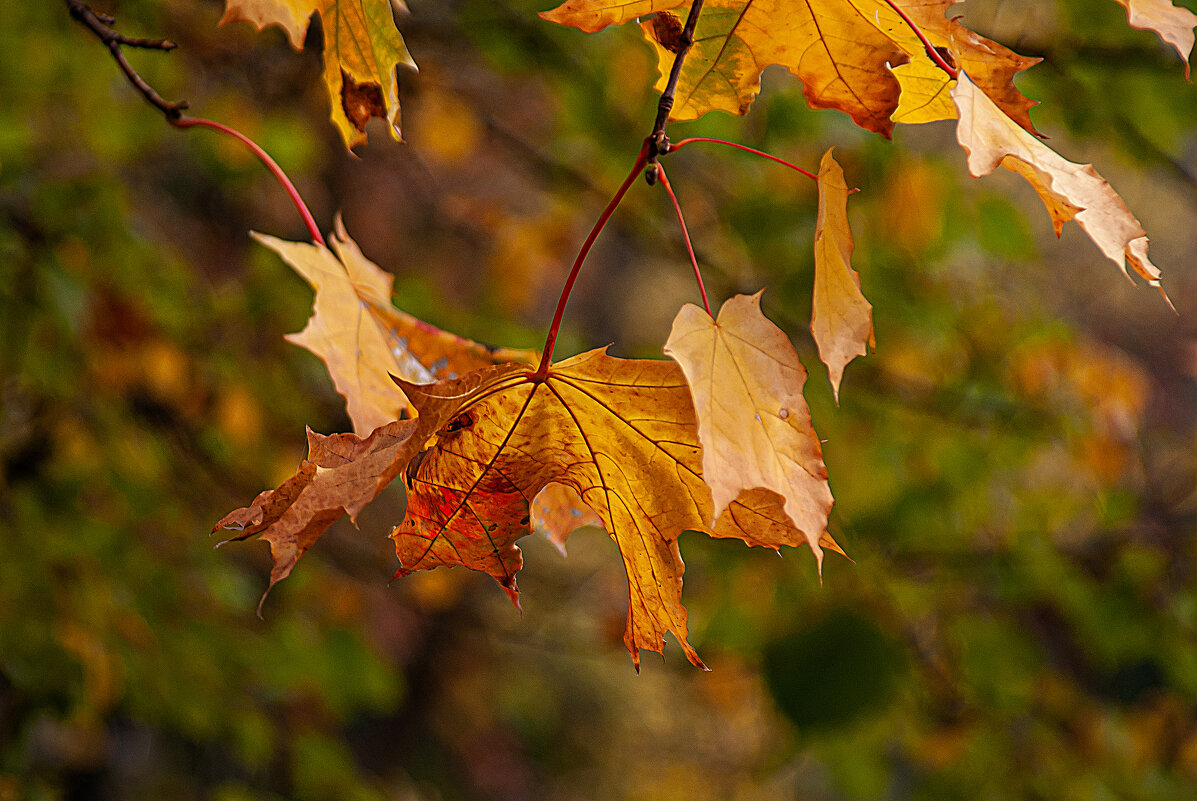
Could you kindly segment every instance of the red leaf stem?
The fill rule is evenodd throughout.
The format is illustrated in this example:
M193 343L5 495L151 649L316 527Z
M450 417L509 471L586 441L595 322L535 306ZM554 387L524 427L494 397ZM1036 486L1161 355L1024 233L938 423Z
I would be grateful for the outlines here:
M923 44L929 58L954 80L958 78L958 70L949 65L919 27L893 0L884 0L902 19Z
M255 142L244 134L221 123L206 119L187 116L182 116L176 119L167 118L170 124L177 128L204 127L229 135L241 142L266 166L282 186L303 219L310 233L313 242L322 246L327 245L311 213L294 185L279 165Z
M714 318L700 270L679 202L674 192L663 167L658 162L657 167L657 178L665 189L671 200L678 218L705 309L710 317Z
M817 175L790 162L763 151L741 144L721 139L706 137L690 137L671 144L669 151L671 153L689 144L702 142L720 144L744 151L767 159L776 162L796 171L817 182Z
M546 377L565 307L581 267L593 244L637 177L648 162L652 139L646 138L631 170L602 213L582 246L574 262L559 299L554 316L547 335L542 358L539 367L531 377L538 379Z

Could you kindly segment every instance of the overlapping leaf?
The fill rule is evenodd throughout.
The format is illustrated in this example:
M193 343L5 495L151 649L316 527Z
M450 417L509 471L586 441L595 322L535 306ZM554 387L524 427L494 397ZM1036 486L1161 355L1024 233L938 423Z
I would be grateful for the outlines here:
M231 539L240 541L258 533L270 546L274 563L267 591L289 575L299 559L337 519L347 514L353 519L389 482L388 471L412 458L419 447L412 437L418 426L415 420L402 420L381 426L365 439L349 434L326 436L308 430L309 453L293 476L276 489L261 493L250 506L232 512L217 523L213 529L239 532Z
M339 392L346 398L348 413L360 437L412 410L391 376L417 383L427 383L505 361L537 362L536 353L489 347L448 333L394 308L391 302L393 277L365 258L338 218L331 248L309 243L289 242L254 233L257 240L276 252L317 290L312 315L303 331L287 339L310 350L324 361Z
M947 15L952 7L960 5L957 0L895 0L895 4L912 20L944 57L969 73L973 81L1009 116L1031 133L1036 133L1028 113L1036 103L1026 97L1014 86L1013 79L1020 72L1037 63L1042 59L1022 56L995 42L977 34ZM908 56L909 62L894 68L901 87L901 98L892 120L901 123L922 123L955 118L956 112L948 93L954 81L926 53L924 45L914 31L887 3L876 0L853 0L865 20L870 21Z
M862 127L888 135L894 122L916 123L955 118L955 110L948 95L952 79L929 58L917 34L886 1L867 0L707 0L698 21L693 48L688 53L679 79L672 119L687 120L716 109L744 114L758 91L761 71L770 64L784 65L803 81L808 102L815 108L834 108L847 112ZM1027 130L1035 133L1027 111L1034 104L1013 85L1014 75L1039 61L1020 55L973 32L944 15L956 0L896 0L896 4L944 54L951 53L995 103ZM570 0L542 17L590 32L654 13L658 16L641 23L647 37L656 47L661 77L657 88L663 90L678 48L672 38L689 6L684 0L644 0L620 4L609 0Z
M311 455L294 478L219 524L241 530L240 538L259 532L270 542L301 543L276 552L276 575L285 575L303 550L341 513L354 514L394 478L403 474L409 498L406 518L392 533L402 573L445 565L464 565L492 574L514 599L521 558L515 540L531 532L529 504L547 485L564 484L594 512L619 547L629 582L629 607L625 641L637 664L639 649L662 650L666 631L675 634L691 663L702 664L687 640L687 613L681 602L683 565L677 541L683 531L693 529L772 548L802 545L840 550L822 529L803 532L791 523L777 494L760 488L746 492L730 505L713 528L712 496L702 477L701 452L689 390L681 370L673 362L617 359L595 350L553 366L542 379L528 367L515 364L496 366L424 386L402 385L420 415L383 428L364 441L352 435L341 436L364 459L322 472L325 462ZM389 438L385 447L376 443L380 434Z
M968 153L969 170L973 176L987 175L1001 164L1023 175L1043 198L1058 230L1070 213L1104 254L1125 272L1128 261L1136 273L1153 286L1160 288L1160 272L1148 258L1148 239L1140 224L1111 186L1089 165L1080 165L1067 161L1018 126L962 73L952 95L959 112L958 141Z
M602 520L588 507L575 490L564 484L552 483L544 487L535 498L532 505L532 519L534 528L545 536L564 556L566 540L577 529L587 526L602 526Z
M892 128L890 117L898 104L899 85L890 68L906 61L904 53L865 19L849 0L708 0L703 7L680 78L671 117L676 120L694 119L712 109L744 114L759 91L762 70L773 63L785 66L803 81L807 101L815 108L835 108L849 113L860 126L888 135ZM601 0L582 2L572 1L542 16L553 21L591 30L653 12L668 14L690 5L683 0L659 0L622 4ZM658 48L662 78L658 88L663 88L675 54L657 41L650 23L645 30Z
M1194 44L1194 29L1197 25L1197 15L1187 9L1178 7L1168 0L1114 0L1127 9L1128 22L1131 26L1140 29L1154 31L1166 43L1173 47L1185 63L1186 79L1190 76L1190 57Z
M851 257L854 247L846 210L848 191L843 172L829 149L822 159L818 176L819 198L814 244L814 280L811 329L821 360L827 365L830 381L837 401L844 370L847 364L858 355L864 355L875 345L871 305L863 296L859 275L851 266Z
M395 139L400 139L400 106L396 67L416 68L394 21L391 0L228 0L222 23L245 19L261 29L273 23L282 27L297 50L302 48L312 14L320 14L324 33L324 78L331 102L331 118L349 148L366 142L366 125L374 116L388 121Z
M808 407L801 392L807 376L788 337L761 313L759 292L752 296L737 295L725 302L715 321L699 307L687 303L676 317L664 351L679 363L690 386L702 449L702 473L711 492L715 519L746 489L769 488L784 499L784 512L805 537L820 562L822 553L819 542L833 503L819 441L813 428Z

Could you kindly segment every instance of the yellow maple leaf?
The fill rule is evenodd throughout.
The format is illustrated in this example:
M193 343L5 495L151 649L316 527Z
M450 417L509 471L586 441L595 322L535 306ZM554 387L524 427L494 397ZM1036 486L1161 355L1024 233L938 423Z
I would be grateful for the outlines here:
M958 0L894 0L895 4L915 23L941 55L966 71L974 82L1008 115L1031 133L1036 133L1028 113L1036 103L1023 95L1012 83L1016 74L1038 63L1042 59L1023 56L968 29L957 20L945 16ZM902 91L898 108L893 115L894 122L914 124L955 118L956 113L949 94L953 79L932 61L914 30L887 3L876 0L853 0L865 20L870 21L908 55L910 62L895 68Z
M366 126L371 118L378 117L388 122L394 137L401 141L399 92L396 71L399 66L415 69L415 64L395 24L390 0L228 0L221 24L237 20L249 21L260 29L272 24L282 27L296 50L302 48L312 14L320 14L324 35L324 78L331 102L331 118L349 148L367 142Z
M846 208L848 191L843 172L829 149L821 161L818 179L819 195L814 247L814 282L811 328L821 360L827 365L830 380L837 402L844 369L848 363L858 355L864 355L875 345L871 304L863 297L859 274L852 269L850 261L854 246L849 226Z
M814 108L831 108L847 112L859 126L890 136L893 124L890 118L897 107L900 87L891 68L906 62L907 57L891 40L866 21L850 0L709 0L704 5L678 83L671 120L692 120L713 109L745 114L760 89L760 76L767 65L783 65L803 82L806 101ZM656 89L663 91L675 54L653 38L653 26L644 24L645 32L656 45L661 76Z

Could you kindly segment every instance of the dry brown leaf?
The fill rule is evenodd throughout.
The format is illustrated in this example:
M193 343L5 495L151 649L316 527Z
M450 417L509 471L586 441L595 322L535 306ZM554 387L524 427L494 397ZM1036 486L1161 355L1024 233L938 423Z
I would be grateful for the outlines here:
M807 376L787 335L760 313L760 292L752 296L738 295L726 301L715 320L698 307L687 303L675 318L664 352L680 364L691 390L702 448L702 473L712 494L714 519L705 521L712 528L724 510L746 490L764 487L783 497L785 514L802 533L821 564L822 552L819 542L833 503L822 453L802 391Z
M228 0L221 24L237 20L249 21L260 29L273 24L283 28L295 49L302 49L311 16L319 13L324 33L324 77L331 104L331 118L349 148L366 142L366 125L371 118L378 117L388 122L395 138L401 141L399 91L395 68L402 66L414 70L415 65L395 24L391 0Z
M303 331L288 337L289 341L307 348L324 361L338 391L346 398L347 409L357 435L362 436L410 411L406 397L391 379L392 375L414 383L428 383L505 361L537 362L537 353L488 347L445 332L394 308L391 303L393 277L365 258L338 218L331 241L332 249L311 243L288 242L256 233L253 237L277 253L317 290L312 315Z
M1089 165L1080 165L1067 161L1021 128L1006 115L962 73L952 95L959 112L957 139L967 152L970 172L975 177L989 174L1007 159L1019 160L1026 167L1015 170L1029 179L1050 210L1065 207L1077 208L1075 219L1105 255L1126 272L1126 262L1151 285L1160 288L1160 272L1148 259L1148 239L1140 224L1109 184ZM1058 214L1052 211L1054 223Z
M258 533L270 546L274 563L267 592L290 573L299 559L337 519L347 514L354 520L363 507L376 497L391 479L383 479L396 462L403 463L415 456L419 444L411 439L417 428L417 421L403 420L382 426L363 439L351 434L325 436L308 430L309 453L294 475L275 490L262 492L249 507L236 510L219 521L213 529L239 532L230 540L243 540Z
M840 384L846 365L858 355L866 355L875 345L871 304L863 297L859 274L852 269L850 261L854 246L849 226L846 209L848 190L842 170L833 158L833 150L828 150L821 161L818 179L819 196L814 245L814 282L811 328L821 360L827 365L830 380L837 403Z
M1168 0L1114 0L1127 9L1128 22L1132 27L1156 32L1160 39L1174 48L1185 63L1186 80L1190 77L1190 57L1194 44L1194 29L1197 25L1197 15L1187 9L1178 7Z

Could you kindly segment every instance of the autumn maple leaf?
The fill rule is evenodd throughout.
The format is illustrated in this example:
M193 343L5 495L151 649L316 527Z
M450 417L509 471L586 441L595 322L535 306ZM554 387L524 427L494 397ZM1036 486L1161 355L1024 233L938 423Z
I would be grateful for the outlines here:
M323 359L338 391L346 398L347 411L360 437L412 410L392 376L414 383L429 383L442 378L453 377L488 365L512 361L537 363L539 353L488 346L446 332L392 306L391 299L394 277L367 259L337 218L330 248L319 244L289 242L256 233L253 237L275 252L316 290L313 313L304 330L287 338Z
M414 70L416 66L394 22L391 0L228 0L222 23L238 20L249 21L261 29L269 25L277 25L283 28L295 50L302 49L312 14L320 14L324 33L324 79L331 102L331 119L340 132L347 146L352 147L367 142L366 127L370 119L376 117L387 121L395 138L401 140L399 95L396 68L401 66Z
M1087 164L1081 165L1068 161L1020 128L971 82L967 75L962 74L951 95L959 110L957 139L968 154L969 171L975 176L987 175L1000 165L1018 173L1028 180L1040 195L1048 209L1058 235L1064 222L1074 218L1103 253L1125 273L1128 265L1140 276L1163 293L1160 273L1148 257L1148 239L1139 222L1106 180Z
M516 541L531 532L529 504L544 488L557 484L568 487L595 513L618 546L629 581L629 606L625 642L637 665L641 648L661 652L665 632L673 632L691 663L703 664L687 640L687 613L681 602L683 563L677 541L683 531L696 530L776 549L782 545L840 549L824 531L831 495L817 501L805 529L799 529L787 514L783 497L763 488L742 492L716 521L711 493L703 478L701 450L689 387L678 365L667 361L618 359L596 350L554 365L541 375L522 364L499 365L420 387L400 381L419 416L379 430L387 437L385 449L353 435L341 435L346 452L360 452L365 458L337 465L339 478L320 471L308 482L303 464L294 478L219 522L218 528L240 528L239 539L259 532L276 549L276 575L291 570L297 542L307 547L337 517L357 511L400 474L409 488L406 518L392 532L402 574L443 565L464 565L490 574L516 599L516 575L523 562ZM278 543L287 543L280 568Z
M691 390L702 448L703 476L712 493L715 519L745 490L755 488L771 489L783 498L786 515L804 532L815 556L821 561L820 537L833 502L821 449L802 390L807 376L787 335L761 313L760 294L733 297L723 305L716 320L693 304L687 304L676 317L664 351L681 365Z
M895 122L918 123L955 118L955 110L947 94L953 79L931 60L921 39L892 6L880 0L707 0L694 30L694 42L682 67L670 120L692 120L713 109L744 114L759 91L761 73L769 64L783 65L802 81L809 105L845 111L859 126L889 136ZM1029 131L1035 132L1027 112L1035 104L1014 87L1013 76L1040 60L1020 55L971 31L945 15L957 0L895 0L895 4L944 53L949 48L995 102ZM680 27L677 15L688 7L686 0L642 0L630 3L607 0L569 0L541 17L590 32L655 13L658 17L642 22L643 31L658 53L659 91L665 87L678 47L667 33Z

